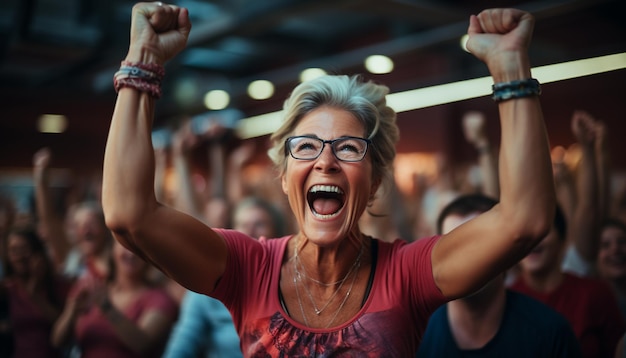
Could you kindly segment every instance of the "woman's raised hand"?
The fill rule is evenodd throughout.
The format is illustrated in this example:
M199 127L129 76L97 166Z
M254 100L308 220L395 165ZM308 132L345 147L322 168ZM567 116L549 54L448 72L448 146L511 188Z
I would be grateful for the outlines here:
M137 61L145 63L154 63L163 64L185 48L191 27L187 9L172 5L164 4L160 2L145 2L134 5L132 12L132 16L129 53L127 57L128 61Z
M490 9L482 11L479 15L471 15L468 31L469 38L467 44L467 49L479 59L486 63L492 75L497 82L528 78L530 74L527 52L533 32L534 18L530 13L515 9Z

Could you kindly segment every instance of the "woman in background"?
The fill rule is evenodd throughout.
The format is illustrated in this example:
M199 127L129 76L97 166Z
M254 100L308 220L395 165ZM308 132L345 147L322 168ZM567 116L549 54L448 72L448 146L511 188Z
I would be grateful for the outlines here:
M14 357L60 357L59 351L50 344L50 336L53 325L63 308L69 287L69 283L55 273L56 271L42 241L32 227L14 228L9 234L7 245L7 259L6 276L1 284L8 296L10 327L14 341Z
M55 346L60 347L75 342L83 357L159 357L177 315L177 304L162 288L156 287L147 279L148 264L118 243L114 243L112 253L111 271L105 285L97 280L80 280L73 287L64 310L54 327L52 341Z

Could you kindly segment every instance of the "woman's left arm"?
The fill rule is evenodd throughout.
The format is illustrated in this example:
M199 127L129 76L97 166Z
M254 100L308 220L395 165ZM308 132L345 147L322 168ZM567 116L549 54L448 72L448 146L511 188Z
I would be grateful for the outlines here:
M442 237L432 251L433 276L438 287L447 298L452 299L462 297L475 291L526 255L549 232L555 212L555 194L547 134L538 97L534 95L521 95L498 102L501 126L501 147L499 157L500 202L493 208ZM476 57L486 63L495 83L505 83L532 78L527 51L532 34L534 19L530 13L514 9L490 9L470 18L468 48ZM512 84L512 88L520 90Z

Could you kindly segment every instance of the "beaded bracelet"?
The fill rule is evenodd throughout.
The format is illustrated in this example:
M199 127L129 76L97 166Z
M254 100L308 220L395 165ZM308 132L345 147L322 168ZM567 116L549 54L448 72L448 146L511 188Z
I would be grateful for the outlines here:
M162 96L160 83L156 83L150 82L146 80L138 78L116 78L114 81L114 86L117 93L121 88L126 87L135 89L141 92L147 92L156 99L158 99Z
M114 77L132 77L141 78L153 81L159 81L163 78L154 72L147 71L138 67L128 66L121 66L119 70L115 73Z
M163 66L155 63L145 63L125 61L121 61L121 67L135 67L145 71L154 73L155 74L161 79L163 78L165 74L165 70Z
M123 87L133 88L142 92L147 92L153 97L157 99L161 97L161 82L165 74L163 66L153 63L149 64L139 63L135 63L127 61L122 61L120 69L114 74L114 87L117 93Z
M492 88L493 92L492 97L495 102L499 102L512 99L527 97L541 95L541 87L538 81L533 78L521 80L493 84Z

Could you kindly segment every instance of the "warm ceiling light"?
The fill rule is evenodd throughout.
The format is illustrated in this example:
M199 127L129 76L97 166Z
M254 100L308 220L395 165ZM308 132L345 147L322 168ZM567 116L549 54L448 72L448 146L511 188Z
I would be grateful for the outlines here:
M299 76L300 82L305 82L327 74L326 71L320 68L309 68L302 71Z
M43 114L38 118L37 125L38 130L43 133L62 133L66 130L68 122L67 117L63 115L55 114Z
M381 55L373 55L366 58L365 62L365 66L367 70L371 73L376 74L385 74L389 73L393 70L394 66L393 61L389 57Z
M493 81L491 76L484 77L400 92L387 95L387 103L397 112L407 111L422 108L469 99L491 94ZM543 84L595 74L626 68L626 52L622 53L560 63L532 68L532 75Z
M480 97L490 94L493 80L490 76L399 92L387 95L387 104L397 112L407 111L469 99ZM532 69L532 75L542 83L548 83L612 71L626 68L626 52L615 54L537 67ZM237 129L242 139L265 135L273 132L281 126L283 118L281 110L252 117L244 118L238 122Z
M274 85L270 81L264 80L257 80L250 83L247 89L247 92L250 97L257 100L262 100L267 99L273 96L274 92Z
M222 90L211 90L205 94L204 99L204 103L206 108L213 110L219 110L223 109L227 107L230 101L230 95L226 91Z

